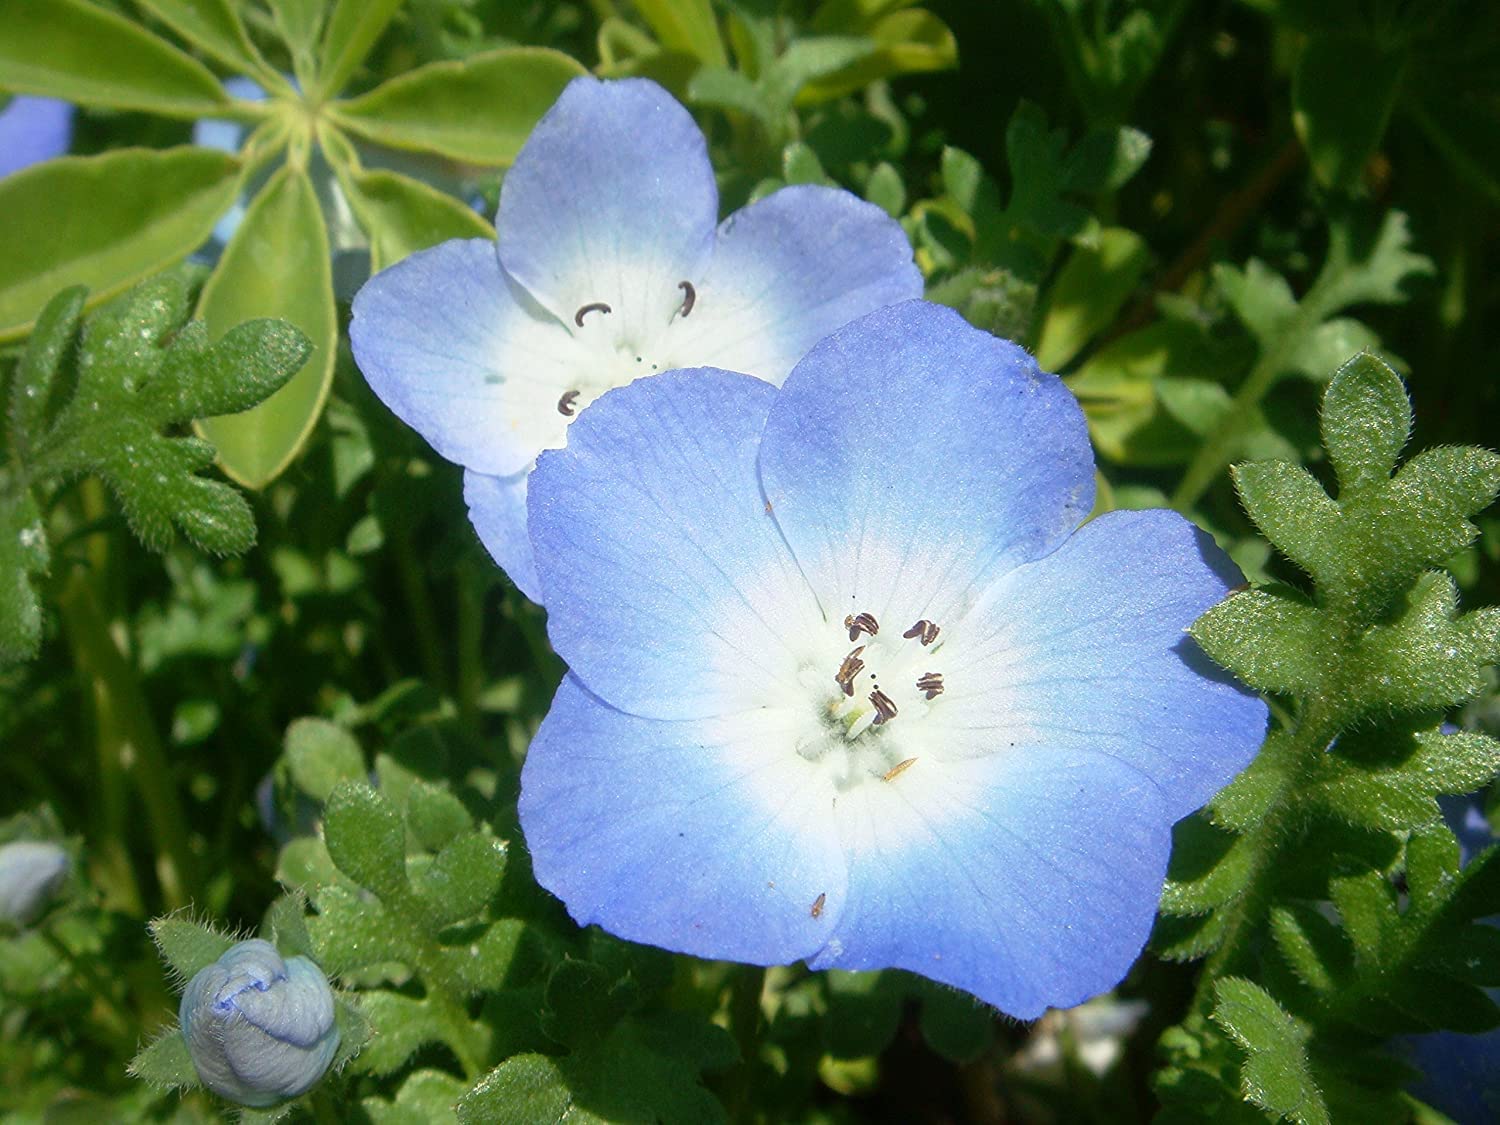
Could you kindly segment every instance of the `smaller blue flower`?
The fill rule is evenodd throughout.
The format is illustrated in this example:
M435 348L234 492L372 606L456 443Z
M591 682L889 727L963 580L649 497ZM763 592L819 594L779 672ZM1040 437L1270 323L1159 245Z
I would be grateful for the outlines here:
M179 1012L182 1031L199 1078L211 1091L238 1104L261 1108L306 1092L321 1079L335 1056L340 1040L332 991L324 974L312 961L299 955L284 959L270 942L256 939L239 942L192 978L182 996Z
M4 177L29 166L65 154L71 144L74 107L71 103L53 98L18 95L11 98L0 111L0 177Z
M1161 893L1173 823L1197 808L1249 762L1265 733L1267 706L1214 670L1183 631L1241 578L1206 535L1171 511L1113 512L1078 527L1092 507L1094 470L1082 409L1021 347L974 329L953 311L914 300L866 315L812 348L781 387L714 368L672 372L607 393L573 424L566 448L542 455L530 486L529 519L555 648L571 666L523 766L520 818L537 876L581 924L697 956L775 965L805 959L815 969L903 968L963 989L1019 1018L1078 1003L1117 984L1145 944Z
M669 369L712 363L779 384L811 345L854 317L923 292L903 229L879 208L842 191L811 185L786 187L718 222L718 194L703 135L687 111L660 87L644 78L609 82L583 77L571 82L531 135L502 183L497 219L498 242L455 240L413 255L370 280L354 300L350 337L355 358L375 393L443 456L465 467L465 493L474 527L494 558L528 597L542 599L526 525L526 482L539 452L563 445L568 425L586 405L611 388Z
M71 864L69 856L64 848L55 843L42 841L14 841L0 847L0 921L19 928L27 925L39 915L67 877Z

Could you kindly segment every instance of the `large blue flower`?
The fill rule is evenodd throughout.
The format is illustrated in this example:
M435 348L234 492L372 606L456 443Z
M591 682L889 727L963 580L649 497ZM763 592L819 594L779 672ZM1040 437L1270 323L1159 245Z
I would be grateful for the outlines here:
M372 279L355 299L350 339L357 362L377 394L444 456L466 467L465 490L473 523L490 552L528 597L541 598L526 526L527 475L540 451L563 445L568 422L596 397L645 374L710 363L779 383L812 344L858 315L921 294L922 284L903 231L885 212L842 191L809 185L784 188L717 224L718 195L703 136L688 113L656 84L642 79L608 82L579 77L535 128L502 185L497 221L499 248L482 240L456 240L414 255Z
M1160 894L1173 822L1199 806L1249 761L1264 733L1266 706L1210 669L1183 630L1239 578L1209 538L1173 512L1115 512L1077 528L1092 506L1093 468L1082 411L1065 387L1019 347L971 328L954 312L914 300L861 317L811 350L781 387L713 368L674 372L605 394L572 428L566 449L543 454L530 485L529 518L555 646L571 667L524 765L520 814L537 875L581 923L693 955L772 965L806 958L815 968L902 967L957 986L1018 1017L1076 1003L1117 983L1144 944Z

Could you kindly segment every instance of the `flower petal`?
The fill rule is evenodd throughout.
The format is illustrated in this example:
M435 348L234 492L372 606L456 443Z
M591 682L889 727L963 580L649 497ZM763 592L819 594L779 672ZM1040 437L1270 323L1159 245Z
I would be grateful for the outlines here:
M528 469L501 478L466 469L464 476L464 498L468 508L470 521L483 544L493 559L527 598L539 604L542 600L541 586L527 526Z
M845 872L831 810L832 788L817 780L815 768L790 751L792 719L765 710L725 719L667 722L629 716L604 704L569 675L530 747L522 776L521 822L539 883L561 898L580 925L597 923L618 936L689 954L769 965L810 957L822 944L837 918L814 903L842 900Z
M1119 983L1143 947L1155 916L1170 844L1170 821L1150 780L1113 759L1085 751L1068 753L1001 753L948 761L920 759L891 782L861 785L840 796L836 812L849 864L848 900L841 903L837 928L811 967L854 969L900 967L964 989L1013 1016L1035 1019L1048 1007L1072 1006Z
M65 154L71 142L74 110L71 103L54 98L16 95L0 110L0 178L29 166Z
M1093 502L1093 465L1081 408L1059 379L1039 371L1030 355L1018 346L973 328L951 309L914 300L868 314L820 343L796 366L769 414L760 455L761 484L794 553L823 604L872 614L902 628L924 617L946 626L985 573L999 573L1050 550L1078 524Z
M529 523L540 580L549 602L549 631L554 647L589 689L609 703L634 714L658 718L693 718L734 713L795 692L805 661L800 648L808 624L821 616L759 493L754 462L761 428L777 390L756 378L712 369L666 372L609 392L583 412L570 429L567 448L543 454L530 480Z
M1089 750L1108 755L1149 776L1160 788L1172 820L1197 809L1250 761L1265 735L1267 705L1213 665L1183 632L1203 612L1223 598L1239 573L1207 535L1173 512L1119 512L1104 515L1082 528L1053 554L1002 576L955 631L943 653L946 693L928 720L956 737L982 737L995 747L1015 747L1031 755Z
M692 313L673 326L673 354L692 356L693 362L750 373L779 385L811 346L852 319L878 308L922 296L923 282L904 231L883 210L844 191L809 184L784 188L734 214L720 226L711 264L697 288Z
M576 374L588 362L569 331L522 293L500 270L492 242L478 239L450 241L412 255L374 277L355 297L349 337L356 361L379 398L447 458L484 474L507 475L526 469L542 449L563 444L567 419L558 409L558 398L576 383Z
M645 78L610 81L581 77L573 80L532 132L503 182L497 217L501 264L535 299L566 323L590 303L603 302L627 335L664 326L683 298L678 282L698 280L711 251L719 201L703 135L687 111L662 88Z

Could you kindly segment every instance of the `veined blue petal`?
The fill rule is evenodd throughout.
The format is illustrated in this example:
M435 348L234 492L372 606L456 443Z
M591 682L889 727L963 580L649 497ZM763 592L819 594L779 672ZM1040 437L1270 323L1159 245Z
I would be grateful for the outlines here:
M526 597L540 605L542 598L541 586L527 525L528 469L501 478L466 469L464 476L464 496L472 526L492 558Z
M502 184L496 223L501 235L499 258L507 272L562 321L572 321L583 307L602 302L627 332L656 332L683 300L679 282L697 283L712 249L719 200L704 138L690 114L661 87L643 78L608 82L582 76L573 80L532 132Z
M1070 1007L1119 983L1143 947L1155 915L1170 845L1170 823L1152 781L1117 761L1088 751L1032 753L1019 749L969 758L920 758L889 782L861 785L839 796L837 816L849 867L848 900L828 903L838 908L838 924L811 967L854 969L900 967L964 989L1015 1017L1034 1018L1050 1007Z
M763 964L786 963L814 955L838 921L830 903L843 901L845 872L831 808L833 794L808 763L789 750L795 720L768 710L712 720L660 721L630 716L605 705L569 675L528 752L523 774L520 817L538 882L561 898L579 924L597 923L618 936L694 955Z
M570 430L567 448L543 453L529 483L529 523L541 584L550 603L548 629L554 646L590 690L615 707L653 718L693 718L734 713L797 690L807 625L820 613L758 490L755 465L757 444L776 388L749 376L709 369L667 372L607 393L580 415Z
M922 296L923 282L902 227L878 207L841 190L811 185L789 186L733 214L721 225L709 268L697 287L692 313L673 328L674 352L692 356L695 363L754 374L778 385L814 343L870 310Z
M478 472L503 476L526 470L541 449L563 443L567 419L557 404L585 360L570 333L515 286L497 265L494 243L476 239L451 241L409 256L366 283L354 300L350 336L355 359L373 389L389 408L426 438L442 456Z
M1199 807L1252 759L1265 734L1267 706L1211 663L1184 632L1200 614L1222 599L1240 575L1209 537L1174 512L1109 512L1083 527L1052 554L1000 576L970 615L955 626L943 655L946 691L929 720L937 730L1033 756L1091 751L1112 757L1154 780L1173 821Z
M901 629L924 617L944 626L962 611L975 584L1052 549L1076 526L1093 504L1093 464L1082 411L1061 380L1041 372L1023 348L973 328L950 308L914 301L872 312L819 343L795 368L769 413L759 461L762 486L798 561L829 613L865 612Z
M0 111L0 178L29 166L65 154L71 142L74 106L69 102L47 97L16 95Z

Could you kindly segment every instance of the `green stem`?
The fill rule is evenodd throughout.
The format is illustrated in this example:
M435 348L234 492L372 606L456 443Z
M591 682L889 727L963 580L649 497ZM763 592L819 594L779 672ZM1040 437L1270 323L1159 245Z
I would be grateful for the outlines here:
M418 655L424 676L434 689L444 691L447 683L441 642L432 601L408 533L405 528L393 528L389 540L396 563L399 578L416 635Z
M104 791L104 840L123 848L127 813L124 781L133 781L142 800L156 853L156 871L165 907L170 911L190 904L198 885L185 817L170 777L166 756L136 673L121 651L104 618L87 575L76 571L64 585L59 604L78 670L92 685L95 708L101 787ZM140 892L134 885L126 893L140 911Z
M1271 347L1264 351L1234 396L1228 409L1218 424L1199 448L1172 498L1172 506L1183 513L1189 511L1237 454L1242 435L1260 402L1282 374L1307 335L1321 320L1321 309L1310 299L1304 301Z
M762 1001L766 982L766 970L746 965L738 970L731 991L728 1013L730 1030L740 1050L741 1064L729 1081L726 1093L726 1106L732 1122L751 1122L754 1118L754 1097L763 1011Z

